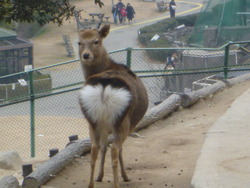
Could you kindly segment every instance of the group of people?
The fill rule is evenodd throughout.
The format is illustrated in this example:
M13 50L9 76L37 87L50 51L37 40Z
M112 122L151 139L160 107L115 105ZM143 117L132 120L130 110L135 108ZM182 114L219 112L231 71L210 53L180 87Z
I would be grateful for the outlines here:
M128 19L128 23L132 22L133 21L135 12L133 7L132 7L130 3L129 4L128 2L126 7L122 2L122 0L118 0L120 1L115 5L113 6L112 11L113 16L114 20L114 23L117 24L118 24L118 22L121 24L125 24L127 19Z
M118 0L118 3L113 6L112 11L114 22L116 24L118 24L118 21L121 24L125 24L127 19L129 24L131 22L132 22L134 18L134 14L136 14L134 10L134 9L130 3L129 4L128 2L126 7L122 2L122 0ZM175 0L171 0L169 4L170 17L172 18L175 17L176 5Z

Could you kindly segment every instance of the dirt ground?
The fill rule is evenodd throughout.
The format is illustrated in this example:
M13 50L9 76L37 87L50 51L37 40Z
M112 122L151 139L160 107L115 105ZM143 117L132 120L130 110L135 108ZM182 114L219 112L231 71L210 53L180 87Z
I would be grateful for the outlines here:
M203 100L191 107L186 109L180 109L164 119L157 122L146 129L138 133L145 138L138 138L128 137L124 144L124 159L128 175L131 179L131 182L123 182L120 176L120 184L121 188L129 187L132 188L161 188L165 187L188 188L190 185L196 162L203 144L207 131L214 123L230 106L232 102L246 90L250 87L250 82L245 82L234 86ZM58 188L83 188L87 187L89 175L89 155L82 158L77 159L71 164L48 182L43 188L49 187ZM111 188L113 183L110 155L107 151L104 180L100 183L96 183L96 188ZM99 165L97 165L95 174L97 174Z

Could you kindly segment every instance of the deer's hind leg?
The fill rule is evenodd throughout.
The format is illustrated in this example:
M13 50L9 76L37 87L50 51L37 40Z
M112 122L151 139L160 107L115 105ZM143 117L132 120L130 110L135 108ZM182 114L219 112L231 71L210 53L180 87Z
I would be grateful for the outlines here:
M123 160L122 155L122 145L126 138L129 132L129 119L126 117L122 123L120 127L117 127L116 131L113 132L113 143L111 147L112 166L113 170L114 184L114 188L119 188L118 173L118 163L120 162L121 169L121 173L124 180L125 181L129 181L129 179L126 174Z
M100 146L99 145L99 136L96 134L91 126L89 126L89 129L91 141L91 149L90 164L91 168L90 177L88 188L94 188L94 174L96 161L97 159Z
M100 148L101 152L101 156L100 163L99 173L97 177L96 181L101 182L102 182L103 176L104 176L104 172L105 156L106 156L107 148L108 143L106 142L102 143L101 142L101 146Z
M89 184L88 188L94 188L94 178L95 164L98 156L98 152L99 148L97 144L96 146L96 143L93 142L91 148L91 158L90 160L91 170Z
M114 184L114 188L119 188L118 173L118 162L119 162L118 160L119 156L120 144L119 144L115 142L114 142L111 147L111 156L112 164L113 174Z
M125 182L129 182L130 180L130 179L127 175L126 173L124 164L122 154L122 148L121 146L119 153L119 160L121 169L121 173L122 177Z

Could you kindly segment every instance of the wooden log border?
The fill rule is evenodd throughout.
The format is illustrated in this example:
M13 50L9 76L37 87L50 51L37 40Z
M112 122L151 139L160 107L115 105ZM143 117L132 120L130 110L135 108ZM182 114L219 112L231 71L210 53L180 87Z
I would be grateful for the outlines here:
M246 74L241 76L226 80L218 80L215 84L187 94L174 94L162 102L158 105L149 109L144 117L141 121L136 127L135 131L138 131L146 127L160 119L168 115L177 109L181 106L185 108L190 106L194 104L200 100L206 98L212 94L214 94L226 88L241 82L245 81L250 80L250 74ZM22 186L24 188L38 188L42 185L46 183L50 178L54 176L59 172L72 161L77 156L84 155L90 152L91 144L90 139L83 139L75 142L71 144L65 148L53 157L38 167L37 169L24 179Z

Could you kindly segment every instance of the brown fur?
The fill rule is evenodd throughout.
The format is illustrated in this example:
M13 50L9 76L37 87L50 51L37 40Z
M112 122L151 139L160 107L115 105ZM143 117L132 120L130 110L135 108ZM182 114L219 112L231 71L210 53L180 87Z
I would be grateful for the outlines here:
M119 118L117 120L112 130L113 139L113 143L111 149L112 164L114 180L114 188L119 188L118 179L118 163L120 163L122 178L123 176L124 181L130 181L125 171L122 155L122 145L128 135L143 117L148 107L148 99L146 90L140 79L127 67L116 63L111 60L108 55L102 44L102 39L108 35L110 27L109 25L105 25L99 30L84 30L79 32L79 50L80 60L86 81L85 85L89 84L90 85L102 84L103 86L110 85L115 88L124 88L130 92L132 96L132 98L127 108L123 111L123 115ZM100 171L97 178L97 181L102 181L104 173L104 164L108 141L107 140L107 135L103 135L102 125L91 122L90 118L86 117L89 124L90 135L92 143L91 154L91 171L89 188L94 188L94 182L93 180L95 164L97 158L99 147L101 150L101 154ZM82 112L86 115L86 109L82 108Z

